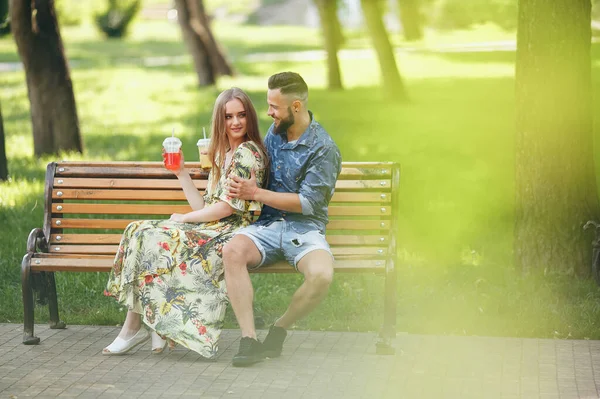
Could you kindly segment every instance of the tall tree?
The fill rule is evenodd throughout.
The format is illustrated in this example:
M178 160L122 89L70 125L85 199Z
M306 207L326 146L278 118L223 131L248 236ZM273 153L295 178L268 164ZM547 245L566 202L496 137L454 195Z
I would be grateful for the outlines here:
M175 0L178 18L182 33L193 59L200 86L208 86L213 85L216 81L216 77L220 75L234 75L232 67L225 57L223 52L218 45L210 28L209 18L206 14L203 2L202 0Z
M399 73L394 54L387 32L382 20L383 12L383 7L382 0L361 0L362 7L368 30L374 47L377 54L383 81L383 88L388 97L392 98L399 101L403 101L408 99L407 93L403 82Z
M5 148L5 138L3 122L1 107L0 108L0 181L8 180L8 169L6 153ZM8 0L0 0L0 27L3 26L8 16Z
M7 0L0 0L0 37L6 34L10 33L10 23L8 18L9 8L9 1Z
M8 167L5 146L5 138L1 108L0 109L0 181L4 181L8 179Z
M591 44L590 15L590 0L519 0L516 72L517 124L516 147L516 165L515 265L524 271L542 270L588 274L591 261L590 239L585 237L581 228L587 220L597 218L600 214L594 170L593 147L593 127L590 48Z
M329 89L343 89L340 68L338 57L338 52L343 41L342 31L337 12L337 0L315 0L319 13L327 55L328 77L328 85Z
M82 152L82 144L72 83L54 8L54 0L10 0L11 27L25 71L31 111L35 155L55 154L61 151L73 151Z
M422 16L420 8L420 0L397 0L400 22L405 40L410 41L415 41L423 38L422 21Z

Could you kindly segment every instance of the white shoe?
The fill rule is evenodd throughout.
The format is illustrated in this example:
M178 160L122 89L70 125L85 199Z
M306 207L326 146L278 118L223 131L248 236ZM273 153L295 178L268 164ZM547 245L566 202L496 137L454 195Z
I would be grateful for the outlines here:
M105 355L121 355L126 353L137 346L147 341L150 337L150 335L146 329L142 327L134 336L127 340L117 337L110 345L103 349L102 354Z
M151 334L152 346L152 353L155 354L161 354L164 350L166 346L167 342L168 341L163 339L154 331L153 330Z

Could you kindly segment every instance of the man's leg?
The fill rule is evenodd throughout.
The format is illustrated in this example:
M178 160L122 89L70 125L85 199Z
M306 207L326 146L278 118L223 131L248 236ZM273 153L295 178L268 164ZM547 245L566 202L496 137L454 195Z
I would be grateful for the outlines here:
M292 326L295 322L310 313L325 297L333 277L333 262L331 254L325 250L318 249L310 252L301 258L297 265L299 271L304 274L305 279L304 282L294 294L291 302L288 308L282 317L275 321L263 343L263 352L266 357L277 357L281 355L283 344L287 335L287 329Z
M303 283L294 294L290 304L284 315L277 320L273 325L287 329L293 325L298 320L309 314L326 296L333 277L333 260L331 254L324 250L314 250L305 255L297 264L298 270L304 275L305 279Z
M223 261L228 294L229 299L242 333L242 337L248 337L256 339L253 310L253 287L249 275L248 268L259 264L261 260L261 254L252 240L248 237L241 234L237 234L223 247Z

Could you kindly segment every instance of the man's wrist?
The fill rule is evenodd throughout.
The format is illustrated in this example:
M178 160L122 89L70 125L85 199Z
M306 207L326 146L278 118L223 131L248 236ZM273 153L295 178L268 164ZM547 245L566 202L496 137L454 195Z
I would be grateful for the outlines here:
M265 190L257 186L252 196L251 200L261 202L260 199L264 191Z

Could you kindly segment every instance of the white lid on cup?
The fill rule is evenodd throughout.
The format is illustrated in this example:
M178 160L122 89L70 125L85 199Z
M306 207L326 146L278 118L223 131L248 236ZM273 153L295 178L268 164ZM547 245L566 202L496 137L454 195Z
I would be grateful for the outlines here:
M197 142L197 146L200 147L208 147L210 143L210 138L200 138Z
M163 148L164 146L166 152L171 153L178 152L182 145L182 144L181 140L175 137L167 137L163 142Z

